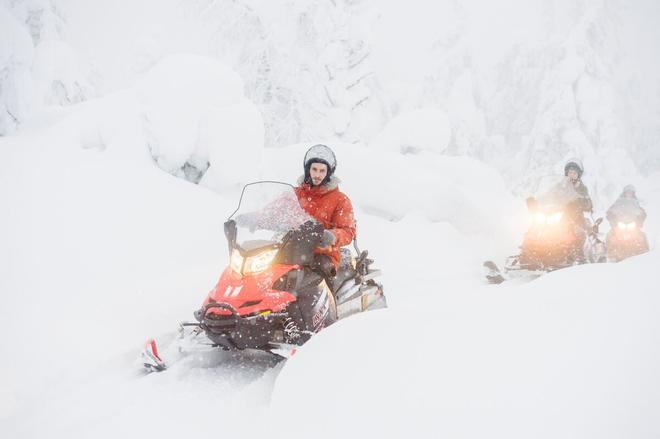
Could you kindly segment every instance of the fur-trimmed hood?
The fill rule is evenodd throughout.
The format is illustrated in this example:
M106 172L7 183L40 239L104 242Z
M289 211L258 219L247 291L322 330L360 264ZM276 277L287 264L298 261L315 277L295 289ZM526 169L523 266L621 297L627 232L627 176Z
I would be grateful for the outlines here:
M341 181L337 176L333 175L331 175L329 180L326 184L322 185L325 190L326 191L330 191L338 188L339 184ZM297 182L297 186L301 187L306 184L304 183L305 175L303 175L298 178Z

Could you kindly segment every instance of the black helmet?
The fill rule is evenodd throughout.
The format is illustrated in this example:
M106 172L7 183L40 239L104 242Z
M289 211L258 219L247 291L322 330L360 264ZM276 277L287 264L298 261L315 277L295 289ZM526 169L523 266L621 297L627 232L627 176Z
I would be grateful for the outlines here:
M328 168L328 172L325 178L321 184L326 184L336 169L336 158L334 152L327 146L322 144L318 144L311 147L305 154L303 162L305 175L304 179L305 183L311 184L310 170L312 163L320 163L325 164Z
M578 178L582 178L581 177L584 171L584 169L580 160L575 158L570 158L567 162L564 168L564 175L567 176L570 169L574 169L576 170L578 174Z

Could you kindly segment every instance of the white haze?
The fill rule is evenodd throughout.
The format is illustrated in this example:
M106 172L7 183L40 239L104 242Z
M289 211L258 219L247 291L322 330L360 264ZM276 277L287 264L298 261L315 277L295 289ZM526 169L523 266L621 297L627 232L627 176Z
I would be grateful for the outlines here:
M653 1L502 1L262 0L0 0L0 206L0 436L15 438L66 437L180 437L198 435L301 437L361 434L472 437L657 437L660 431L657 270L660 235L660 29L660 3ZM164 339L198 307L228 261L221 223L233 211L241 185L260 178L296 182L307 146L322 141L336 149L341 186L355 205L360 241L381 268L390 309L353 317L316 336L291 361L267 372L241 367L221 355L180 363L164 374L137 377L134 359L147 335ZM562 270L535 281L494 287L484 284L480 264L485 259L500 260L516 251L527 224L524 200L549 176L561 175L566 158L576 156L586 164L584 179L595 201L595 216L601 216L626 183L634 183L646 211L650 253L616 265L589 265Z

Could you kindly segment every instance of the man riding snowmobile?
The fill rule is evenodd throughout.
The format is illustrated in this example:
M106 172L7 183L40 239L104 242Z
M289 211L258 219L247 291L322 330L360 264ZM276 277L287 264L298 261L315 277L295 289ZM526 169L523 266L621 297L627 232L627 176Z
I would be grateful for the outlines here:
M573 158L568 161L564 168L564 174L570 181L579 196L580 197L568 203L566 210L567 214L574 226L577 238L575 242L574 253L576 261L581 262L585 262L584 245L588 228L584 213L592 211L593 206L588 189L581 179L584 169L581 162L577 159Z
M237 208L223 225L228 244L229 262L217 283L194 314L196 322L181 322L179 339L168 346L161 358L154 338L148 340L140 357L147 371L163 371L171 361L176 361L192 352L200 353L216 348L232 351L258 351L286 358L315 333L334 322L359 312L386 307L382 285L375 281L381 272L371 267L372 260L367 258L368 252L359 250L354 240L356 227L350 200L337 187L338 180L332 176L336 167L335 155L325 145L314 145L304 158L305 175L297 188L277 181L257 181L244 186ZM354 258L348 249L339 249L353 240L357 254Z
M350 199L340 191L338 185L340 181L334 174L337 165L335 155L331 149L325 145L318 144L313 146L306 152L303 162L304 175L300 177L295 192L303 209L323 225L324 229L321 245L317 250L313 268L323 275L331 289L342 263L341 247L348 245L352 242L356 234L356 224Z
M577 263L583 263L587 261L598 262L604 258L604 248L598 237L597 227L602 219L598 220L593 226L589 226L583 212L591 211L592 205L588 190L580 178L583 172L582 164L576 159L570 159L565 166L563 179L537 198L531 197L527 200L529 210L532 215L532 223L524 236L520 254L507 258L504 271L520 275L541 273L567 267ZM494 262L487 260L484 264L487 280L492 283L501 283L506 279ZM589 259L585 256L584 245L588 233L590 237Z
M561 209L564 219L570 227L573 237L569 242L571 247L568 256L570 262L584 263L586 261L584 253L584 245L588 228L584 213L592 211L592 204L587 187L581 180L584 168L578 159L572 158L564 165L564 175L566 179L559 183L545 195L546 201L552 198L553 207ZM538 206L538 200L530 198L527 203L532 213L536 213Z
M611 261L617 262L631 256L647 252L649 248L646 236L641 229L646 218L646 212L640 205L639 201L636 196L636 191L634 185L626 185L619 197L607 211L607 217L611 228L607 235L606 244L608 259Z

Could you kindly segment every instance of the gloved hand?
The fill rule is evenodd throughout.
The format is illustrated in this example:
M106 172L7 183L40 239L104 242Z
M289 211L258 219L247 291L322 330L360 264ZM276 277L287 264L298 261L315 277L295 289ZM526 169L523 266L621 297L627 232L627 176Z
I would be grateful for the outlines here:
M336 240L335 234L328 230L324 230L321 242L321 247L324 248L333 246L335 244Z

